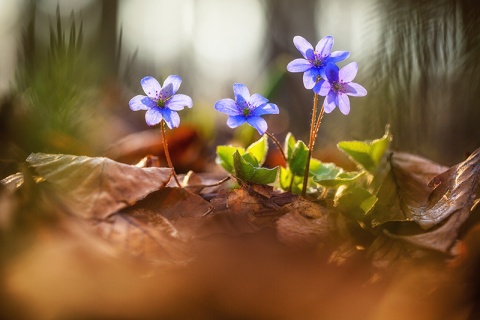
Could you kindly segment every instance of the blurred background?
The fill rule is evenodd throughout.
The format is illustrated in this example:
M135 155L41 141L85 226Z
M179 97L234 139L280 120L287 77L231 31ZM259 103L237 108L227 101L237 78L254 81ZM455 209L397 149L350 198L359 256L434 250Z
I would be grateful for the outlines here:
M144 112L130 112L128 105L129 98L143 93L139 80L146 75L155 76L161 83L169 74L178 74L184 79L179 92L193 97L194 108L180 112L181 127L170 132L172 151L183 172L189 168L199 171L206 170L215 157L215 145L236 140L256 139L255 133L246 126L234 131L225 126L226 116L213 111L214 102L223 98L233 98L232 85L236 82L245 83L251 91L261 93L279 106L280 116L266 116L270 131L282 140L290 130L298 139L307 140L313 93L304 89L301 74L288 74L285 68L289 61L301 57L291 41L295 35L302 35L314 45L327 34L335 38L334 50L347 50L352 54L341 66L352 61L358 61L359 71L355 81L367 88L368 96L351 99L351 114L345 117L337 110L325 116L317 139L315 156L329 161L338 157L336 142L343 140L359 140L380 138L389 123L394 137L393 148L422 155L445 165L454 165L480 146L480 7L477 0L241 0L40 0L34 1L0 0L0 138L1 178L16 171L17 161L23 161L30 152L69 153L111 157L128 163L147 153L161 153L158 136L152 141L151 131L158 135L158 128L149 128L144 121Z

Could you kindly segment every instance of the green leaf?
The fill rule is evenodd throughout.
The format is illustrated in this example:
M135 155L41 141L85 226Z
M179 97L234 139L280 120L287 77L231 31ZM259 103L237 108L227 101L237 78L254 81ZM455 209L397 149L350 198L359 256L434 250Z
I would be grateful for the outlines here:
M251 154L252 156L256 158L258 165L263 165L264 161L265 161L268 150L268 143L267 136L263 135L260 139L250 145L246 150L246 152Z
M291 181L292 181L293 175L289 168L280 167L279 182L280 188L284 190L289 190Z
M244 159L244 160L252 165L252 166L257 167L261 166L258 161L253 155L249 153L246 153L240 156Z
M347 186L342 186L338 191L335 197L335 205L339 210L345 214L354 218L360 221L364 220L366 216L373 208L378 200L377 197L372 194L364 188L353 185Z
M242 155L245 154L245 149L240 147L221 145L217 147L216 151L217 153L217 157L216 162L221 165L224 169L230 173L234 173L234 159L233 155L237 150L241 156Z
M313 180L317 183L325 187L333 188L352 183L365 173L363 172L355 172L357 171L349 172L345 172L342 168L338 167L333 163L321 163L320 166L316 167L315 170L311 170L311 172L314 176L313 175Z
M284 147L287 159L291 159L293 151L295 147L296 141L292 133L290 131L286 136L285 141L285 143Z
M338 143L338 148L345 153L355 162L366 170L372 173L376 170L389 146L392 139L392 137L389 131L389 127L387 126L385 134L382 138L371 141L343 141Z
M253 157L247 153L247 154L241 156L238 150L233 153L235 176L243 181L248 182L259 184L268 184L274 182L276 178L278 167L273 168L273 169L257 167L245 159L251 160Z
M258 184L268 184L273 183L276 179L277 174L278 170L278 167L272 168L264 168L260 167L262 168L255 168L254 175L250 178L250 182Z
M297 141L293 149L291 156L288 160L288 164L290 169L294 175L301 176L305 175L304 174L305 169L308 156L308 149L304 142L300 140L298 141Z
M255 169L253 165L245 160L240 154L238 150L233 153L234 167L234 172L235 176L244 181L249 181L250 177L253 176Z

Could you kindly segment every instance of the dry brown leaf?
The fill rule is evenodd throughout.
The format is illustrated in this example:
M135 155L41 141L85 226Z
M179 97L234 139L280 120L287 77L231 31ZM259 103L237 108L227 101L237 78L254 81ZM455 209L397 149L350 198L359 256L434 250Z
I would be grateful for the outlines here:
M277 234L280 241L293 247L306 248L313 248L332 239L335 234L336 236L334 214L326 208L313 202L306 200L301 197L297 197L289 204L285 205L284 210L287 212L277 220Z
M480 184L480 149L477 149L467 160L453 167L444 173L434 178L430 185L435 186L435 190L430 194L428 205L419 212L416 221L424 228L436 227L427 232L414 235L403 236L390 234L391 236L421 247L436 250L441 252L448 253L457 240L460 229L469 216L475 202Z
M174 226L165 218L159 214L155 215L145 215L137 214L135 217L131 215L123 213L117 213L104 220L95 222L94 227L96 231L113 245L127 252L136 257L140 257L150 261L163 264L184 263L189 259L187 245L185 241Z
M391 172L385 178L377 195L378 201L372 214L373 218L371 225L375 227L384 223L394 221L413 221L420 220L419 213L427 204L429 195L434 189L428 186L428 182L437 175L447 170L448 168L437 164L425 158L407 153L396 152L391 155L390 162Z
M27 158L27 162L35 169L36 173L52 184L70 212L74 215L88 219L92 218L103 219L113 213L134 203L154 191L165 186L172 176L172 170L168 168L141 168L116 162L107 158L100 157L94 158L82 156L34 153Z

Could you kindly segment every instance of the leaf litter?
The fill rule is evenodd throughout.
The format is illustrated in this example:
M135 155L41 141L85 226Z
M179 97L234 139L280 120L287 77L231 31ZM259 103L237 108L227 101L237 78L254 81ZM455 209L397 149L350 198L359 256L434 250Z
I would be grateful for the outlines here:
M209 315L272 315L272 308L256 304L267 291L240 286L241 282L253 277L261 284L271 284L273 279L280 279L275 287L279 290L293 288L291 292L313 301L323 296L331 305L319 304L294 311L290 293L284 295L285 305L277 307L279 319L290 319L297 315L312 319L318 315L349 318L356 313L378 319L391 314L388 309L392 295L408 296L412 287L402 287L392 276L403 273L406 268L384 269L393 265L417 265L418 270L429 270L435 262L455 257L461 267L455 267L452 279L444 279L448 271L437 271L424 279L416 277L417 273L404 276L417 281L414 287L426 286L445 301L448 289L472 276L470 272L465 272L462 261L473 259L471 251L456 250L462 243L461 233L478 201L480 166L480 148L463 162L449 169L417 156L394 152L387 163L386 175L376 194L378 200L373 211L368 213L370 220L358 221L339 213L330 201L312 201L268 187L249 184L232 190L226 185L217 186L206 193L201 185L210 185L212 178L192 177L192 190L166 187L172 174L170 168L143 168L117 163L106 158L93 158L64 155L32 154L27 160L36 178L37 187L55 190L54 207L65 209L54 226L63 226L59 234L53 226L43 225L34 245L6 267L7 288L21 301L22 296L36 302L31 311L38 312L39 318L55 318L72 315L102 316L143 314L147 316L190 315L206 291L218 295L227 288L235 291L236 300L251 294L247 306L243 310L223 308L230 303L219 295L212 299L221 305L204 312ZM122 278L119 286L135 288L131 304L106 315L104 307L84 299L90 287L80 283L92 277L106 288L99 291L108 296L112 292L107 288ZM76 272L84 263L85 275L72 278L78 289L76 298L69 300L61 294L65 288L59 284L43 300L39 298L44 287L55 275L67 280L70 271L58 268L48 269L51 262ZM27 188L22 182L26 174L16 174L2 180L2 196L9 198ZM332 292L342 292L342 296L352 298L351 311L341 311L342 299L331 298ZM184 295L187 307L167 297L173 291ZM2 230L9 227L12 214L2 214ZM116 305L125 295L120 293L117 297L106 299L105 305ZM224 285L204 282L215 274ZM17 213L14 198L4 210ZM75 307L75 301L87 301L83 312ZM428 305L422 314L441 314ZM384 296L376 307L365 302ZM57 247L57 242L63 255L47 255ZM338 262L336 269L321 257ZM357 297L359 288L367 288L362 298ZM174 273L158 266L176 266ZM94 267L104 278L92 276ZM308 282L319 285L304 291ZM24 276L31 279L30 287L23 280ZM69 251L73 243L80 249ZM147 283L141 279L142 275L150 279ZM157 295L157 299L147 298L150 294ZM434 283L432 276L442 279ZM311 252L323 252L318 257Z

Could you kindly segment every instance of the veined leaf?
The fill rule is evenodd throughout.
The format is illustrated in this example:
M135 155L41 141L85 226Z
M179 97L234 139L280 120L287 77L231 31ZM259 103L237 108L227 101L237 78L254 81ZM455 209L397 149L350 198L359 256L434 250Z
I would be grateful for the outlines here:
M276 178L278 167L272 169L259 167L256 167L242 156L240 154L238 151L235 151L233 155L234 161L235 176L242 180L246 182L250 182L258 184L268 184L274 182Z
M365 173L363 172L345 172L342 168L338 167L333 163L320 163L320 165L316 166L315 170L311 170L311 172L314 176L313 175L313 180L317 183L325 187L331 187L329 188L338 187L341 185L349 184L353 182Z
M279 180L279 184L281 189L285 190L289 190L291 182L292 182L293 176L292 172L288 168L280 167Z
M304 174L305 169L308 156L308 149L304 142L300 140L296 142L290 158L288 160L288 165L293 174L299 176L303 176Z
M356 163L362 167L366 170L372 173L374 172L384 156L390 144L392 137L387 126L385 134L382 138L371 141L343 141L338 143L338 148L345 153Z
M59 197L65 202L72 214L85 218L93 218L102 219L117 211L130 205L154 191L166 186L172 175L172 169L155 167L143 168L116 162L107 158L54 154L32 153L26 161L34 168L37 174L53 185L58 192Z
M251 154L254 158L255 157L259 165L262 166L265 161L268 150L268 143L267 136L263 135L260 139L250 145L246 150L246 152Z
M347 186L342 186L337 193L335 197L335 206L342 212L347 215L351 216L357 220L362 221L366 216L372 209L377 201L377 197L372 194L364 188L353 185Z
M216 162L221 165L224 169L230 173L234 173L234 165L233 154L237 151L241 155L245 154L245 149L240 147L221 145L217 147L216 151L217 153L217 157Z
M285 144L284 146L285 152L287 159L291 159L294 148L295 148L296 140L291 132L289 132L286 136L285 140Z

